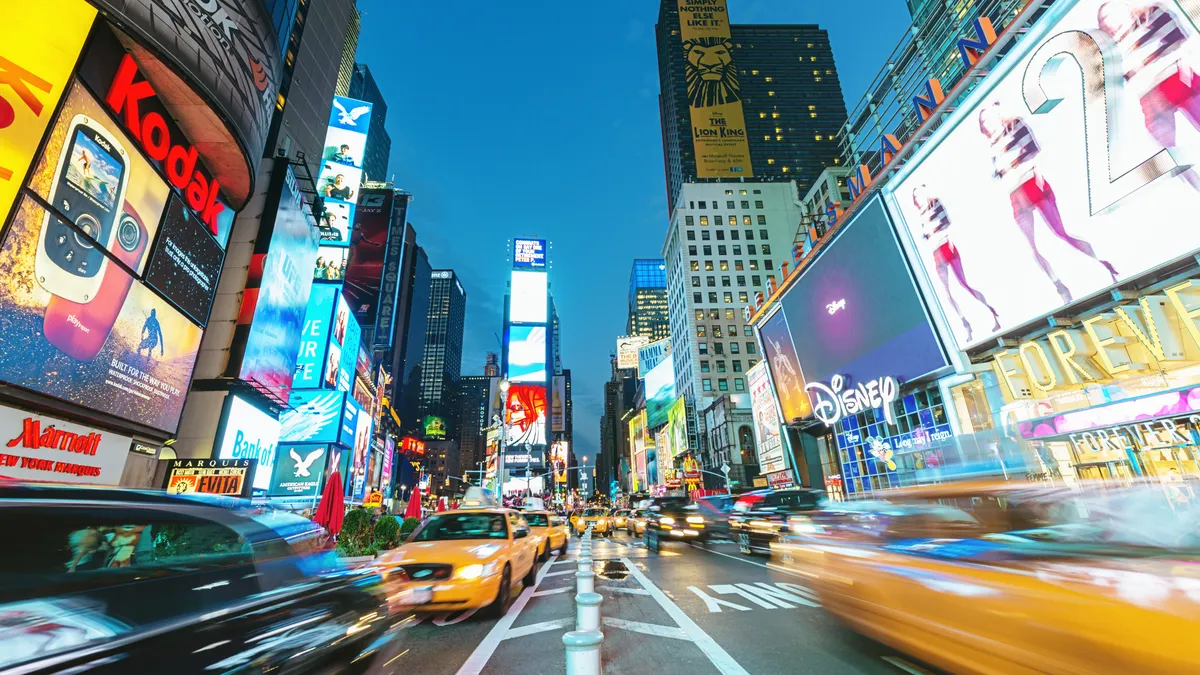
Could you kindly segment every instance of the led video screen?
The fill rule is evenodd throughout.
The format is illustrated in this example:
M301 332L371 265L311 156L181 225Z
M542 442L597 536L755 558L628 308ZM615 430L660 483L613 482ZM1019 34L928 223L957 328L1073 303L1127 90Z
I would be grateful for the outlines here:
M547 378L547 328L543 326L522 326L510 325L508 336L508 379L513 382L532 382L545 383Z
M510 312L510 322L515 323L528 323L543 324L547 322L548 304L548 287L547 276L546 272L513 271L511 279Z

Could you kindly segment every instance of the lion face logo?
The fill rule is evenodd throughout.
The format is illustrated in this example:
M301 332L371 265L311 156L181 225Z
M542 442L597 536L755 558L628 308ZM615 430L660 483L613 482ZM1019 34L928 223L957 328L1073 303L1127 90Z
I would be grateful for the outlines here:
M707 107L740 101L740 88L731 50L732 46L730 42L721 38L700 38L696 40L684 41L683 46L686 55L685 72L690 107Z

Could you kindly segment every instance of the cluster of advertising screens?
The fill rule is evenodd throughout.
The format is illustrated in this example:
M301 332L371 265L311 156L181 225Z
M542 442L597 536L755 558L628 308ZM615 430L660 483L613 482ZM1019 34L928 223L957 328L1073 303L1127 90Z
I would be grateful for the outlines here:
M522 475L523 469L538 470L546 468L550 426L548 399L552 384L550 362L549 296L545 240L517 238L513 243L513 255L504 349L504 373L510 385L504 400L504 413L507 430L505 464L513 475Z
M167 151L191 147L155 94L139 100L138 115L119 110L96 94L118 87L123 80L145 81L136 64L107 30L98 30L81 62L88 64L77 79L69 76L96 11L84 3L55 0L54 38L39 46L27 39L18 43L38 51L38 75L53 76L52 95L37 97L47 111L61 98L58 115L37 117L21 104L0 142L0 166L33 168L7 182L0 198L0 219L7 219L0 255L0 380L168 433L175 433L224 259L224 252L234 216L194 147L172 168L164 161ZM52 9L21 7L5 20L19 26ZM131 121L153 126L158 134L135 137L126 126ZM38 157L32 155L48 124L49 131ZM31 34L41 34L49 23L34 21ZM178 164L186 164L189 172L179 176Z

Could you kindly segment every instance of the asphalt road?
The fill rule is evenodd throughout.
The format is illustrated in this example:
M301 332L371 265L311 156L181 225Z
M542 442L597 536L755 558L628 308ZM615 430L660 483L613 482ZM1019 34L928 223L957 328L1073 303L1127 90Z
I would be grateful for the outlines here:
M622 534L611 539L599 538L593 542L597 592L605 598L601 607L605 674L705 675L720 672L728 675L806 672L834 675L841 673L926 673L924 669L887 648L853 634L827 615L801 578L768 567L766 558L740 556L732 543L715 543L703 548L673 542L656 554ZM488 621L469 613L426 615L416 614L397 623L394 637L368 671L374 675L410 673L457 675L564 672L563 633L574 629L575 554L579 540L573 538L568 555L544 565L533 589L514 589L514 601L503 618Z

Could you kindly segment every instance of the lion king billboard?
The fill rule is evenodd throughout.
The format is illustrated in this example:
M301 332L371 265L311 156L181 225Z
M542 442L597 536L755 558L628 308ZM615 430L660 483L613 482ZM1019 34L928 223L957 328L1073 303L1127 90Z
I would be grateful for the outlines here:
M685 55L685 72L697 176L702 178L753 177L737 68L734 59L726 0L678 0L681 46Z

